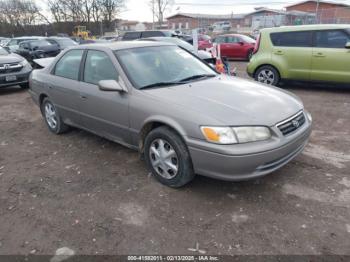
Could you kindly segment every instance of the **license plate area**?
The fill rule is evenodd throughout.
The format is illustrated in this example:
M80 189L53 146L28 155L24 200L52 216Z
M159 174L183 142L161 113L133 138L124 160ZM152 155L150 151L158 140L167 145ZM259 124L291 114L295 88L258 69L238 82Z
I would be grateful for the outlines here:
M17 80L17 76L13 75L10 75L5 77L6 82L10 82L15 81Z

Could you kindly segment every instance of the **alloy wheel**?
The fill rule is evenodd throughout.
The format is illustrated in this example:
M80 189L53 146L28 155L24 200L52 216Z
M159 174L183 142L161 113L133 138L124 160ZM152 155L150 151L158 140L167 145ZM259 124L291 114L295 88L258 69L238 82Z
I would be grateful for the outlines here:
M274 83L275 79L275 73L268 69L263 69L265 70L261 70L258 75L258 81L262 83L269 84L267 85L272 85Z
M56 112L54 106L50 103L46 103L45 108L45 117L48 124L51 129L56 129L57 125L57 117Z

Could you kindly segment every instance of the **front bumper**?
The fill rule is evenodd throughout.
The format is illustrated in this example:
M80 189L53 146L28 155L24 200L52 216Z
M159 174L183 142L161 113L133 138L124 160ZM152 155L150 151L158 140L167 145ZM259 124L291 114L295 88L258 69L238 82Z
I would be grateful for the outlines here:
M279 145L266 151L250 153L245 152L241 154L228 154L215 152L196 147L189 146L189 149L192 160L195 173L206 176L222 180L231 181L242 181L257 178L271 173L285 165L302 152L308 141L311 131L311 123L308 122L306 126L297 132L287 143L278 143Z
M0 74L0 88L3 87L13 86L17 85L24 84L28 83L30 72L31 74L32 68L30 67L31 68L27 67L29 68L25 68L18 72L5 74ZM12 81L6 81L6 76L16 76L16 80Z

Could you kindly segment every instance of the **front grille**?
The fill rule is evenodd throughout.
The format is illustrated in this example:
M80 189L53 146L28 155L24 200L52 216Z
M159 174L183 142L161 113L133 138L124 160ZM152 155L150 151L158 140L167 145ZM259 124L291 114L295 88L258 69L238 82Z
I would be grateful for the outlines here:
M0 64L0 74L10 73L17 72L21 71L23 67L21 64L17 63L2 63L4 64Z
M278 128L284 136L285 136L293 132L302 127L305 123L305 116L303 112L300 112L295 116L278 124L277 125Z

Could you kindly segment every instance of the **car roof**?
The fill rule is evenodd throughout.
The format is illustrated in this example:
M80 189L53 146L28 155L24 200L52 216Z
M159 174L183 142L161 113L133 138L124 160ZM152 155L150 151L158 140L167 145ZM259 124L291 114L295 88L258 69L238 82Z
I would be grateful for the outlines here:
M107 42L101 43L85 44L73 47L72 49L92 49L96 48L105 49L109 49L114 51L119 50L135 48L149 47L158 46L176 46L175 44L163 42L145 41L124 41L122 42Z
M261 30L261 32L280 32L299 31L318 30L337 29L345 29L350 28L350 25L342 24L320 24L316 25L305 25L289 26L285 26L270 28L266 28Z
M41 39L45 37L39 36L23 36L21 37L16 37L12 39L31 39L35 40L36 39Z

